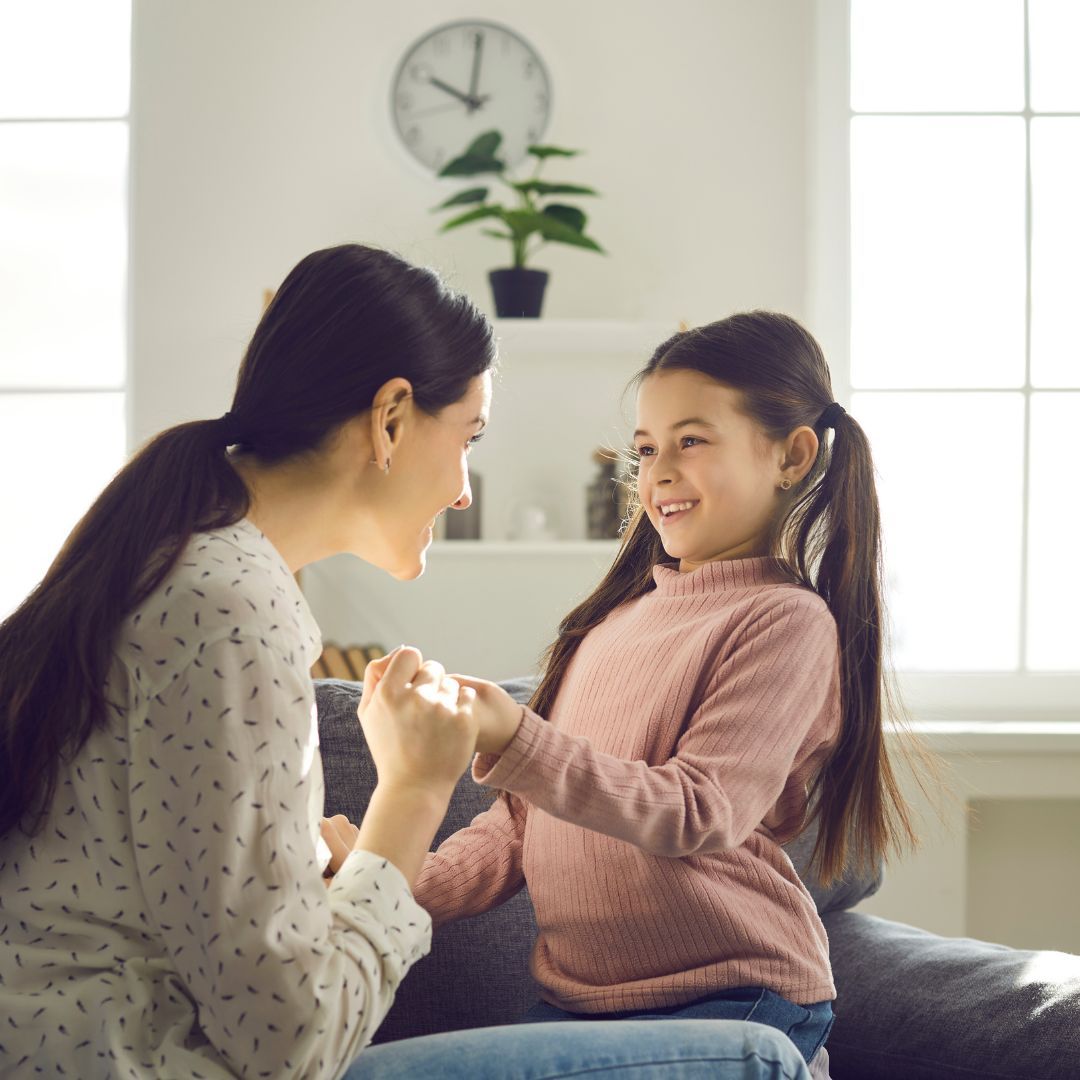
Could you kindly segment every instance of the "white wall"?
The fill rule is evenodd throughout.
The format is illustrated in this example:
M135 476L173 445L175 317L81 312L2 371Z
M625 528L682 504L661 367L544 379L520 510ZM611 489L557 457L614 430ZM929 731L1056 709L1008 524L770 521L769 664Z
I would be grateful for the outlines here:
M298 258L318 247L353 239L380 244L438 269L488 308L486 271L506 259L500 244L465 231L437 238L430 208L449 191L412 164L389 127L388 89L396 60L416 37L436 24L464 17L493 18L521 31L537 46L550 68L554 89L553 117L546 140L587 150L564 175L603 191L593 210L592 232L611 252L610 258L549 246L539 264L553 272L546 313L552 316L710 320L735 309L767 304L802 316L806 292L806 99L813 4L799 0L676 0L661 7L647 0L525 3L518 0L415 0L398 5L357 0L140 0L135 5L133 87L133 428L137 442L175 421L220 414L228 405L239 356L259 313L262 288L275 286Z

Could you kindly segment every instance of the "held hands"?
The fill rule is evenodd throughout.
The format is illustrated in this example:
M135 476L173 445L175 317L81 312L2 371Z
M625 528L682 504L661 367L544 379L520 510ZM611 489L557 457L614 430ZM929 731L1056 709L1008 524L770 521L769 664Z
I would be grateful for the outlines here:
M449 681L473 693L472 711L477 723L477 737L475 748L476 752L499 754L504 752L518 730L523 709L498 685L489 681L462 675L455 674L447 677ZM402 650L398 649L388 656L369 664L365 672L363 697L360 708L362 713L370 691L374 691L392 659ZM441 675L444 669L433 660L421 665ZM409 648L408 652L420 656L419 651Z
M496 684L488 681L455 674L451 677L463 688L474 692L473 710L478 726L476 749L478 753L503 754L516 734L523 714L522 706L514 701L506 691Z
M379 785L394 789L425 788L448 796L467 767L477 744L478 724L474 711L477 691L446 675L442 666L432 661L424 662L418 650L405 646L367 665L358 716L378 773Z

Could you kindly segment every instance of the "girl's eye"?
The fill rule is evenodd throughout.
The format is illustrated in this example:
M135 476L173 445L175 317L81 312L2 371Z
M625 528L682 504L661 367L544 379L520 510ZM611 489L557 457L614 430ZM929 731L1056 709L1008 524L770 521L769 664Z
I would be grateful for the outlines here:
M695 445L704 441L699 438L691 436L686 436L681 441L684 446Z
M655 452L651 446L640 446L635 448L633 452L639 459L643 457L652 456Z
M480 432L470 438L467 443L466 450L470 449L482 440L486 432Z

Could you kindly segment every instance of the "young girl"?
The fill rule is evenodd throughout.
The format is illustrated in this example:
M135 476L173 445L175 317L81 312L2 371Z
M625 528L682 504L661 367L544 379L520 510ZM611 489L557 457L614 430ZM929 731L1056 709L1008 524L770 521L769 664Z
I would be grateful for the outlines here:
M782 1028L811 1062L831 1028L833 989L826 935L811 898L781 846L818 819L817 862L824 880L870 862L912 831L886 755L882 732L882 623L879 522L869 443L862 429L833 398L828 368L816 341L792 318L754 311L676 335L661 345L637 379L637 504L615 563L595 592L564 619L531 708L523 710L489 682L462 680L478 691L477 707L506 738L499 752L478 755L472 775L504 793L491 808L429 856L414 892L437 924L483 912L528 885L540 929L531 964L544 1001L527 1020L645 1016L752 1019Z

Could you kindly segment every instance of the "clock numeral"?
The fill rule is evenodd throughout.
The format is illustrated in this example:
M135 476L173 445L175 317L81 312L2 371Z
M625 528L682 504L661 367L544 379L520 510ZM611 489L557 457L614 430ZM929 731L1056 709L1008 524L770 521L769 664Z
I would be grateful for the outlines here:
M529 143L532 144L538 140L539 136L539 131L535 128L530 128L528 131L527 136Z
M544 92L538 92L536 96L536 107L538 111L546 111L549 104L548 95Z
M408 128L405 133L405 140L410 146L414 146L419 142L421 133L419 127L414 125Z
M407 111L412 109L414 100L411 94L403 92L398 94L397 99L397 106L400 111Z
M524 74L527 79L532 79L536 70L536 64L531 60L527 60L524 65Z
M420 64L414 64L410 66L410 77L417 82L426 83L430 77L430 70L426 65Z
M433 39L432 45L434 53L438 56L445 56L449 51L449 40L445 37L441 36Z
M432 166L434 170L440 170L445 160L445 151L440 148L436 152L432 161Z

